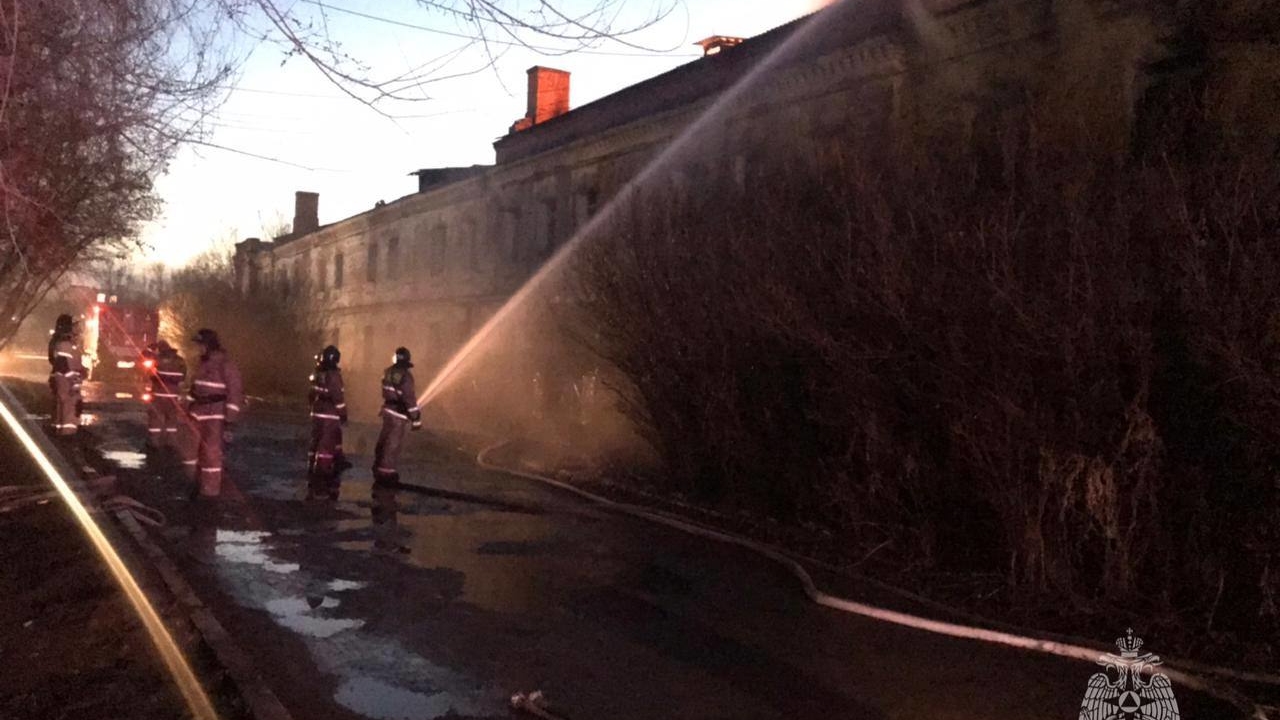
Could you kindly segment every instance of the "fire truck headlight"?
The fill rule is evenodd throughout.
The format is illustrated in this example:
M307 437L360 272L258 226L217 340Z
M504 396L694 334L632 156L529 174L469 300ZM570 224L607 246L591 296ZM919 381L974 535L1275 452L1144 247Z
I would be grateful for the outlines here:
M116 364L116 368L127 369L134 368L136 364L132 361L119 360Z
M141 398L144 403L148 403L151 402L153 397L151 393L143 393Z

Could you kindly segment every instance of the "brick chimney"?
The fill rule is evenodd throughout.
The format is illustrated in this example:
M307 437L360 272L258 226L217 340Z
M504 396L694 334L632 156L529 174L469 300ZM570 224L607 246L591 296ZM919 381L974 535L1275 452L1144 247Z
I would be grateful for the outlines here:
M714 35L694 43L702 48L704 53L704 57L718 54L724 50L734 47L742 43L744 39L736 37L719 35Z
M541 123L568 112L570 108L570 72L538 66L528 69L527 109L525 117L518 120L511 127L511 133L520 131Z
M295 196L295 211L291 234L295 237L312 232L318 229L318 193L302 191L296 191Z

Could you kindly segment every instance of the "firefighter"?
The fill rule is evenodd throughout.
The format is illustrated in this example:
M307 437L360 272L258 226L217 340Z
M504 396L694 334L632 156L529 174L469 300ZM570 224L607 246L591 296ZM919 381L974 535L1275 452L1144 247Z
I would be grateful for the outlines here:
M346 462L342 447L342 426L347 423L347 410L344 395L343 379L339 365L341 354L337 346L329 345L317 356L317 364L311 378L310 402L312 423L312 435L309 456L310 496L326 496L336 500L339 493L339 473L351 466Z
M384 403L380 412L383 422L382 428L376 445L373 472L375 482L394 483L399 482L398 461L406 424L416 431L421 428L421 414L416 399L410 352L404 346L395 350L394 364L387 368L382 379L382 395Z
M52 425L56 436L71 436L77 432L82 409L81 386L84 370L75 340L75 322L69 314L58 315L48 349L48 357L51 367L49 382L53 399Z
M180 390L187 373L186 363L176 350L165 341L161 340L149 346L144 356L144 367L147 373L143 396L148 412L148 445L153 448L178 447L178 431L184 419L180 403Z
M233 428L238 420L244 400L241 377L238 368L221 346L218 336L213 330L205 328L199 330L192 340L201 348L200 363L192 377L187 412L194 428L184 450L184 465L189 478L197 480L196 493L203 498L215 498L220 495L223 471L223 444L230 442Z

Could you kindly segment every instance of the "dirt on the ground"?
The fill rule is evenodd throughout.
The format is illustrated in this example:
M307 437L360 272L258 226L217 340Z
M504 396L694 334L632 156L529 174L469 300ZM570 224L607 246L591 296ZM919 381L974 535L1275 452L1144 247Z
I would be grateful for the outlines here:
M0 669L0 717L9 720L57 720L63 718L106 720L171 720L191 715L133 608L64 502L56 498L0 513ZM181 645L190 653L198 674L209 676L211 658L203 657L195 636L148 567L136 557L108 516L98 516L130 567ZM6 427L0 427L0 485L52 488ZM218 708L237 716L225 699L215 698ZM22 393L24 402L36 404L40 399L28 390ZM27 408L39 414L40 406Z

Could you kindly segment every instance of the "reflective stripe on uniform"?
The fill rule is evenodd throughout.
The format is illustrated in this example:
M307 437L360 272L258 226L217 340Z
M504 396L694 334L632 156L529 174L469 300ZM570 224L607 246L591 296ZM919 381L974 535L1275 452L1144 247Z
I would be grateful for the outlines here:
M334 406L338 409L342 409L346 407L346 403L339 403Z
M223 469L219 467L217 468L201 468L201 472L206 473L220 473Z
M216 419L225 419L225 416L221 414L215 415L200 415L192 413L191 417L199 421L209 420Z
M316 418L336 420L341 420L340 416L327 414L315 413L311 413L311 417Z
M226 403L226 407L231 410L239 412L240 408L239 406L233 403Z
M226 388L226 384L218 382L205 380L197 380L193 383L196 385L206 386L218 388Z
M178 372L162 371L157 371L158 375L174 377L178 377L180 378L185 376L185 373Z
M54 354L59 357L74 358L74 355L63 351L59 351Z
M382 412L389 414L401 419L407 420L409 419L407 415L404 415L394 411L384 406L382 409Z
M383 389L393 391L398 394L403 395L403 390L400 389L393 386L387 385L383 385Z
M175 394L153 393L153 397L164 398L176 398L179 396Z

